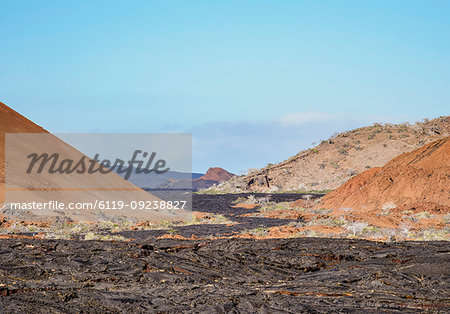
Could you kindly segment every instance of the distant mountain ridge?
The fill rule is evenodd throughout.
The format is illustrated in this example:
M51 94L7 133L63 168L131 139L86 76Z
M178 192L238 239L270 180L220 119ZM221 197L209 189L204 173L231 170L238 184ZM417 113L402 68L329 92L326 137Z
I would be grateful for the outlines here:
M185 172L169 171L162 174L157 174L153 172L149 174L141 173L137 174L134 170L128 180L129 181L142 189L160 189L169 188L169 186L175 184L179 182L185 182L183 186L189 189L188 185L186 185L186 182L191 182L191 181L202 177L205 174L199 173L189 173ZM124 174L118 174L123 177L124 177Z
M212 167L207 170L206 174L199 176L196 174L197 178L192 177L192 179L187 178L177 179L169 179L161 184L156 188L163 189L187 189L195 191L206 189L210 187L227 181L236 175L229 172L222 168L216 167Z

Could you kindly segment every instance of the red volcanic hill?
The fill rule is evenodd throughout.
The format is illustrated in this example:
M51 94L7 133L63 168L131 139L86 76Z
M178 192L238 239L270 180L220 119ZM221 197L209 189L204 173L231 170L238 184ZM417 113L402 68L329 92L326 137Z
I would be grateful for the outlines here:
M5 103L0 102L0 163L0 181L4 181L4 159L5 152L4 139L6 133L49 133L44 129L18 113L4 104Z
M133 201L138 200L159 201L158 198L146 192L112 172L102 175L97 172L89 175L56 175L44 171L38 175L34 173L30 175L23 173L12 166L20 158L31 152L40 153L48 151L60 153L61 159L80 160L84 155L73 147L50 134L44 129L18 113L4 104L0 102L0 218L5 214L12 215L7 219L16 220L51 220L62 215L59 210L51 210L47 208L27 211L13 211L3 206L4 201L21 203L36 202L40 203L52 201L57 201L62 203L77 202L95 203L97 201L121 200L128 204ZM68 218L78 221L96 221L108 219L119 215L138 220L180 220L181 216L177 217L171 213L137 210L120 211L115 209L109 210L106 214L97 210L84 209L77 212L69 211L64 213ZM9 150L9 163L8 182L5 182L5 138L8 133L42 133L46 133L41 140L37 141L33 138L24 136L17 140L13 141L13 149Z
M380 210L384 208L395 208L403 210L410 210L450 212L450 137L446 137L408 153L403 154L393 159L384 166L368 170L355 177L335 190L326 195L319 204L320 207L333 209L348 208L365 211Z
M11 133L46 133L48 132L44 129L18 113L0 101L0 134Z
M206 174L199 178L194 180L195 181L203 180L208 181L206 180L220 182L227 181L233 177L235 175L229 172L222 168L218 167L212 167L207 170Z

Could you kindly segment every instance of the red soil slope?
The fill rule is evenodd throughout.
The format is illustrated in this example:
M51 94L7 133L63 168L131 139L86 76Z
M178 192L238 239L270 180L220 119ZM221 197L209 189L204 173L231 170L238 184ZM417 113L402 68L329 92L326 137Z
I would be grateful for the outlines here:
M39 175L24 176L23 174L12 171L8 175L8 186L5 186L5 133L48 133L47 131L10 108L4 104L0 102L0 208L5 201L5 191L8 190L8 202L18 202L22 203L32 201L39 202L58 201L62 203L77 202L88 202L120 200L127 204L133 201L141 200L146 201L159 201L158 198L144 191L112 172L102 175L98 173L82 175L57 175L44 172ZM56 149L63 159L78 160L84 155L66 143L50 134L48 138L38 143L32 141L17 143L10 156L23 156L23 152L33 151L38 153L47 149L52 150ZM183 217L171 213L157 212L146 210L123 210L111 209L106 212L109 217L122 216L140 220L182 220ZM104 220L105 212L101 216L98 209L92 210L87 209L77 212L67 211L66 215L73 220L92 221ZM36 220L46 220L60 215L58 210L43 210L38 212L32 212L29 216ZM18 212L18 217L23 221L22 213ZM40 187L36 190L30 189L29 187Z
M47 133L47 131L26 118L4 104L5 103L0 102L0 134L9 133L23 133L27 132L32 133Z
M0 103L0 164L0 182L4 182L4 156L5 152L4 137L5 133L48 133L46 130L39 126L10 108L1 102Z
M209 180L219 182L227 181L235 175L229 172L222 168L218 167L212 167L207 170L206 174L195 180Z
M318 207L333 209L346 208L367 211L380 210L395 207L402 210L410 210L440 212L450 212L450 137L446 137L408 153L403 154L395 158L382 167L370 169L353 178L343 185L325 196Z

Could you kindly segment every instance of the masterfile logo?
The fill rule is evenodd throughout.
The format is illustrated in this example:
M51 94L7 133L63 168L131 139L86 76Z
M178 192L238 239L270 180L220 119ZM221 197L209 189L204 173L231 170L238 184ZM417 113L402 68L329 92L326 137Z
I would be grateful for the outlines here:
M5 202L15 206L9 206L4 212L11 219L31 219L44 220L58 217L62 215L73 220L83 220L94 221L120 217L130 218L136 220L184 220L191 207L191 181L187 180L180 190L173 191L165 188L166 175L172 170L191 174L192 154L192 145L191 134L62 134L58 135L29 133L6 134L5 145ZM59 204L57 208L46 204Z

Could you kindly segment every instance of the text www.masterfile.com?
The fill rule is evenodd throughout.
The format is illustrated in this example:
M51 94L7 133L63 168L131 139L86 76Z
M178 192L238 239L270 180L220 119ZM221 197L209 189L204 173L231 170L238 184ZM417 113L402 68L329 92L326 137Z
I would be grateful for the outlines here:
M186 201L181 201L147 200L145 201L141 200L137 201L107 200L97 200L90 202L64 202L56 201L41 202L13 202L8 204L10 209L25 210L97 210L119 210L123 209L142 210L162 210L166 209L171 210L184 209L186 205Z

